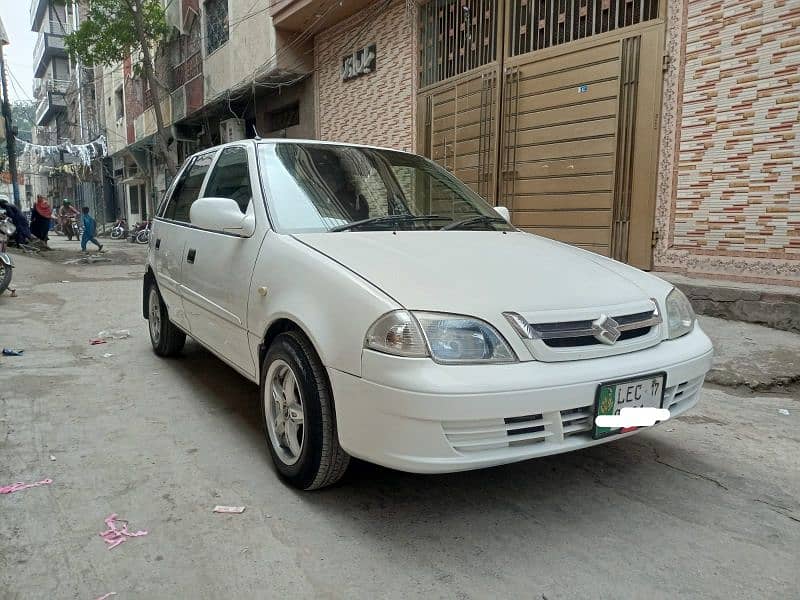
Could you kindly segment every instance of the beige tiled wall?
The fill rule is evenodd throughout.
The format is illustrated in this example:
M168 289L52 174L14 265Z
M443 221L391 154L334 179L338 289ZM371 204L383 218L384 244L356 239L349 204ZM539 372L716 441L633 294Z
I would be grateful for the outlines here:
M413 15L409 14L404 1L395 2L384 8L385 2L380 1L315 37L315 59L316 57L318 137L322 140L369 144L410 151L414 150L414 105L415 91ZM376 70L372 73L342 82L340 72L342 59L355 50L376 43Z

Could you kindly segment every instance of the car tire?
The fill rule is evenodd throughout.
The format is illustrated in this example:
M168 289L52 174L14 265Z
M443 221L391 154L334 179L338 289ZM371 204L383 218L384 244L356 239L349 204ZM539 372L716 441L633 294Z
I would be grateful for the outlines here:
M186 339L186 334L170 321L167 310L157 286L153 283L149 286L147 311L148 317L148 328L153 349L158 356L169 357L177 355L183 349Z
M277 336L270 346L262 364L260 392L264 433L273 462L280 476L293 486L303 490L314 490L335 484L346 472L351 457L339 445L333 399L325 370L312 345L304 335L296 331L288 331ZM284 408L282 433L280 418L275 416ZM290 390L288 376L294 380L294 395ZM302 423L297 425L296 412L301 413ZM290 441L291 435L295 436L293 445Z

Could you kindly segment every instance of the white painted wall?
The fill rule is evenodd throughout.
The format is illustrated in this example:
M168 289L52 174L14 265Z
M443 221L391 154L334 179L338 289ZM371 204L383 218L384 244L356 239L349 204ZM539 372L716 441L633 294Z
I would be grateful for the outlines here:
M205 89L205 101L207 102L221 95L228 89L244 81L249 81L254 70L275 55L275 34L268 11L269 0L228 0L229 41L208 55L205 40L207 34L206 23L206 11L202 10L202 25Z

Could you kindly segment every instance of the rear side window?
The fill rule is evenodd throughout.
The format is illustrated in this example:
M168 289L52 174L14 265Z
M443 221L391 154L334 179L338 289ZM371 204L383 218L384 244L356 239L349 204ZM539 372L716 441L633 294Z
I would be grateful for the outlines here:
M247 150L242 147L230 147L224 149L220 155L210 176L204 194L207 198L229 198L237 202L242 213L246 213L252 197L251 183L248 162Z
M201 187L214 156L213 152L197 156L194 162L184 173L177 183L164 214L164 218L182 222L189 223L189 213L192 203L198 198Z

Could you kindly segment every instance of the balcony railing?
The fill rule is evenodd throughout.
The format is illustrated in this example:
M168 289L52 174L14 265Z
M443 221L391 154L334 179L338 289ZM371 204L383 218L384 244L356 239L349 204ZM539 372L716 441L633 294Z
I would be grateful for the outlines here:
M48 91L47 95L42 98L37 107L36 112L36 125L41 126L50 121L55 114L66 109L66 100L63 94L55 92Z
M42 29L39 33L33 54L34 64L34 75L40 78L46 68L49 58L53 56L66 56L66 52L64 38L66 34L72 31L71 25L51 21L49 26Z
M62 94L65 94L70 84L70 80L54 79L35 79L33 87L34 96L38 99L42 98L49 92L54 92Z

